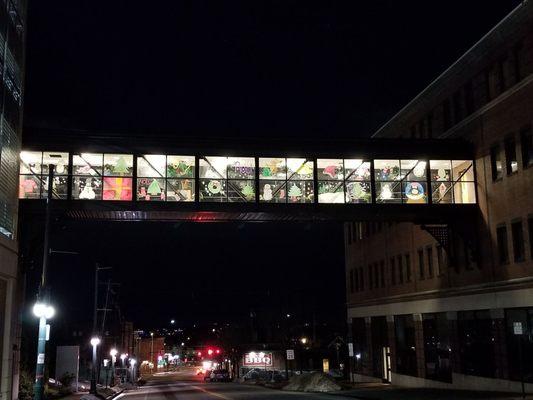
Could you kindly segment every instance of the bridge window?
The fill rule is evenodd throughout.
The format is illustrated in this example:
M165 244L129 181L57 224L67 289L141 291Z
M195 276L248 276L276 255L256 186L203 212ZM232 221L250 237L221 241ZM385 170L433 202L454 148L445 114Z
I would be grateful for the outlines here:
M251 202L255 201L255 159L251 157L246 158L242 157L202 157L199 164L200 172L200 201L231 202Z
M103 181L102 177L103 169L103 154L85 153L73 155L73 174L72 197L74 199L93 200L102 200L102 189Z
M303 158L259 158L259 175L260 201L264 202L287 203L312 203L314 198L314 174L313 161Z
M171 155L167 156L166 177L166 201L185 201L187 202L194 201L195 197L195 183L194 179L195 175L195 156L184 156Z
M317 166L318 188L318 203L344 203L344 191L344 163L343 159L317 159Z
M430 163L432 195L432 200L434 204L444 204L448 203L463 204L476 203L473 163L471 160L431 160Z
M137 157L137 200L142 201L164 201L166 194L166 155L143 155Z
M345 177L345 186L346 190L345 197L347 203L371 203L371 168L370 161L360 160L362 159L344 159Z
M376 188L376 201L379 203L406 203L410 204L427 203L426 166L428 162L421 160L374 160Z
M68 153L54 152L32 152L22 151L20 155L19 198L32 199L47 198L49 164L55 165L53 187L53 197L57 199L67 199L68 171L69 156Z
M133 155L129 154L104 154L104 167L103 190L103 200L107 200L132 201L132 189Z

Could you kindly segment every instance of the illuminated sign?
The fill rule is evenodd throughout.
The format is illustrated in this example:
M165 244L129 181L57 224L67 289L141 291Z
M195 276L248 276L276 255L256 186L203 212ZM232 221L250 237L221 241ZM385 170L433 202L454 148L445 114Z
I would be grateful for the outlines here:
M248 352L250 353L245 353L243 366L247 366L250 367L255 366L259 367L260 366L264 367L273 365L273 356L271 352Z

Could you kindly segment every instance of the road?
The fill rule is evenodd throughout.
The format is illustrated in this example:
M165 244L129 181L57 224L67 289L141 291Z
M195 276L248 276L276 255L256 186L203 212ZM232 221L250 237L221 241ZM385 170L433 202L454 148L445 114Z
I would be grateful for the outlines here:
M226 400L270 399L277 400L344 400L349 397L336 396L324 394L315 394L287 392L248 385L236 383L204 383L202 377L197 377L192 369L186 369L177 373L159 374L147 381L146 385L134 391L128 391L118 396L115 400L217 400L221 399Z

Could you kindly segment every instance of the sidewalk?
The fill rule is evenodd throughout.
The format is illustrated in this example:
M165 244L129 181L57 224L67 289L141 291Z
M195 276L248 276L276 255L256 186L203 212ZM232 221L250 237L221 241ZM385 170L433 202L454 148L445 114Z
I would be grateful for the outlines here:
M373 384L366 385L362 384L359 386L351 389L340 391L334 394L364 400L436 400L472 400L476 399L491 400L522 400L521 394L511 393L487 392L470 391L437 389L415 388L402 388L389 385ZM533 395L526 395L526 399L533 400Z

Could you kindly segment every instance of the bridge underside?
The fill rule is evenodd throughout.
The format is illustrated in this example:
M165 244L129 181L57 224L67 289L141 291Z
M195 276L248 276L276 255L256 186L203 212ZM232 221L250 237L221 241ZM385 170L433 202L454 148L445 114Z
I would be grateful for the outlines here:
M101 201L52 201L52 212L55 216L75 220L130 221L158 221L225 222L232 221L255 222L311 221L318 222L379 221L412 222L418 224L449 224L454 222L472 220L477 214L477 204L465 204L458 207L452 204L357 204L353 205L325 204L292 205L268 204L182 204L178 211L173 204L163 203L155 203L121 202L113 203ZM21 200L20 207L23 214L44 214L45 201Z

